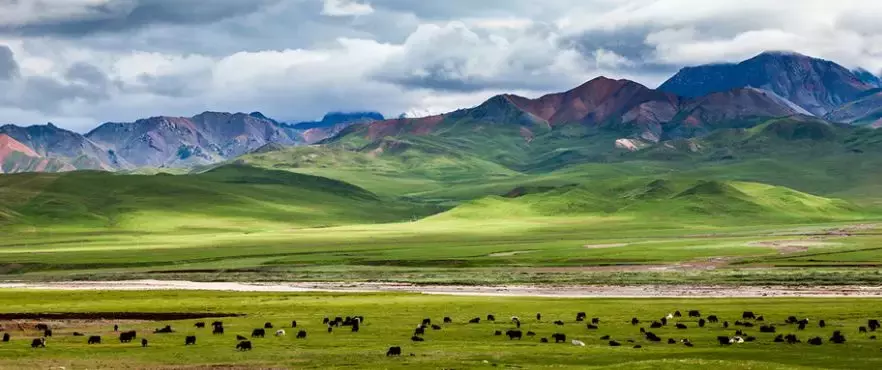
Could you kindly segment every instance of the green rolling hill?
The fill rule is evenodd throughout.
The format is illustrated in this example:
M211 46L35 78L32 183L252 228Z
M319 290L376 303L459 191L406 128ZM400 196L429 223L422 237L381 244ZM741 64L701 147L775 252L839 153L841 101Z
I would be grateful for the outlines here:
M226 165L199 174L185 175L131 175L100 172L76 172L60 174L19 174L0 177L0 220L7 224L24 225L37 228L112 228L137 231L152 231L178 229L244 229L283 225L287 227L317 227L347 224L389 222L407 220L433 212L428 208L390 199L385 199L356 186L341 181L283 171L267 170L248 166Z
M662 141L633 152L608 145L611 132L572 124L536 137L528 143L516 132L495 132L492 137L470 138L462 128L431 135L402 134L370 141L358 134L359 146L355 145L352 136L344 136L320 146L276 149L240 157L239 162L260 167L317 175L349 182L385 196L452 205L490 195L502 195L517 187L558 186L574 184L586 184L596 187L614 187L618 181L639 180L647 183L657 178L673 178L755 182L788 187L803 192L873 204L882 203L882 176L875 169L882 165L882 132L837 124L802 116L767 120L749 128L719 129L706 136ZM365 129L353 126L352 132Z
M707 223L727 220L748 223L773 221L782 222L813 222L864 218L869 214L866 210L847 201L816 196L783 187L748 182L689 180L659 180L639 185L632 181L611 187L598 188L585 185L576 185L553 188L516 189L505 196L490 196L466 203L431 219L464 219L544 217L619 216L637 219L657 219L680 220L687 222Z

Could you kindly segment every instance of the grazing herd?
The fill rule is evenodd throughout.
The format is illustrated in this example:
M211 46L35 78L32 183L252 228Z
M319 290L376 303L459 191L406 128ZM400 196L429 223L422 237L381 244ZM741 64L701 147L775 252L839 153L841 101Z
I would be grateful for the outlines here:
M599 340L611 347L630 346L638 349L649 343L681 344L689 348L702 344L683 337L665 339L652 331L674 328L677 333L688 333L697 329L714 330L718 333L733 330L725 335L716 335L716 345L727 346L764 341L774 343L798 344L804 342L797 334L811 326L823 329L829 325L825 320L818 320L816 325L812 319L788 316L786 320L775 322L751 311L744 311L739 318L731 323L717 315L703 315L699 310L687 310L685 319L679 310L661 316L657 319L649 320L633 317L628 321L635 329L634 335L614 338L609 335L598 336ZM570 338L564 333L556 332L538 338L539 343L568 343L574 346L583 347L587 345L585 341L591 334L604 329L599 317L588 319L587 312L577 312L574 321L584 328L585 334ZM248 352L254 348L253 340L267 337L267 329L274 330L274 337L284 337L288 334L284 328L275 329L272 322L265 322L263 327L253 328L250 338L237 334L235 350ZM364 316L339 316L332 318L324 317L322 323L330 334L336 329L347 328L354 333L358 333L365 322ZM493 336L504 336L511 340L522 340L539 336L535 331L521 331L522 321L518 316L512 316L510 320L512 328L505 330L493 330ZM426 342L428 331L440 331L444 328L429 318L424 318L413 330L410 337L412 342ZM841 327L827 336L815 336L803 339L808 345L819 346L825 343L842 344L847 343ZM46 348L48 339L54 334L48 324L41 323L33 326L42 336L31 340L31 348ZM135 330L119 331L119 325L113 325L114 332L119 332L119 343L129 343L139 338ZM866 326L857 327L857 333L870 333L882 329L879 319L868 319ZM224 335L224 322L216 321L210 324L212 335ZM307 331L298 327L297 320L291 320L291 329L297 329L295 339L307 339ZM169 325L153 330L154 335L172 334L176 331ZM390 346L385 356L402 356L402 346ZM103 341L101 335L88 335L87 345L100 345ZM197 335L185 335L183 346L196 346ZM571 325L563 320L557 319L550 322L557 328ZM467 321L469 326L482 323L482 317L475 317ZM204 322L195 322L194 327L203 331L209 326ZM485 322L496 322L495 315L489 314L485 316ZM1 342L10 342L10 333L3 333ZM455 323L451 317L444 317L442 321L446 325ZM542 313L536 313L536 323L542 323ZM148 340L141 337L141 347L148 347ZM87 337L84 333L74 332L72 336ZM876 339L875 335L868 339Z
M52 336L52 331L46 323L39 323L33 327L41 333L42 337L34 338L31 343L31 348L46 348L47 338ZM236 335L237 344L235 348L241 351L250 351L253 347L252 342L242 335ZM119 333L119 343L128 343L137 338L137 332L133 330L129 331L124 331ZM264 328L257 328L252 331L251 338L264 338L266 333L265 330L274 326L268 322L264 324ZM224 334L224 327L222 321L216 321L211 324L213 335L220 335ZM175 332L171 325L166 326L152 330L154 334L170 334ZM102 344L102 337L99 335L89 335L87 341L87 345L93 345ZM184 339L184 346L196 345L198 338L194 335L187 335ZM307 334L305 330L299 330L297 334L296 338L301 339L305 339ZM348 325L356 328L360 325L357 323L353 324L352 318L347 318L344 325ZM2 338L2 342L10 342L12 336L8 333L3 333ZM275 336L279 337L287 335L285 329L280 329L275 332ZM204 329L207 325L203 322L197 322L193 326L198 329ZM142 347L148 347L148 340L142 337L141 342ZM79 332L73 332L71 336L78 337L82 337L86 335ZM119 332L119 325L113 325L113 332ZM359 323L363 321L365 317L361 316L356 319ZM334 324L345 321L341 318L337 321L333 321ZM296 321L292 321L292 327L297 327ZM358 328L352 331L358 331Z
M757 326L759 333L766 333L777 334L771 342L776 343L798 344L803 342L795 333L781 334L777 333L778 328L786 328L797 332L805 330L813 322L808 318L799 318L791 316L779 323L766 322L766 318L751 311L744 311L739 319L732 322L721 320L719 315L704 315L698 310L687 310L688 320L682 320L683 314L679 311L672 312L648 323L650 329L659 329L670 327L683 331L697 328L702 329L729 330L730 326L740 327L730 335L717 335L717 342L721 347L760 341L759 337L746 333ZM511 321L515 327L506 331L493 330L493 336L507 336L509 340L521 340L524 336L521 330L522 321L516 316L512 316ZM540 343L569 343L575 346L587 346L584 341L577 339L567 340L567 335L562 333L554 333L547 337L538 338ZM612 339L610 335L603 335L598 338L610 346L618 347L626 343L638 349L644 347L633 338ZM411 339L415 342L424 342L427 325L431 324L431 319L425 318L415 330ZM662 337L641 326L638 330L644 341L659 343L664 341ZM869 319L867 325L858 328L859 333L867 333L882 328L879 320ZM834 330L827 341L834 344L842 344L847 342L842 330ZM695 347L695 343L688 338L675 339L668 337L666 344L681 344L687 347ZM600 318L593 318L585 326L589 333L600 329ZM806 340L807 345L822 346L826 340L819 335ZM586 312L577 312L575 322L585 322L588 316ZM400 355L400 347L391 347L386 354L390 356ZM629 321L632 326L639 326L645 322L635 316ZM468 324L481 324L481 317L476 317L468 320ZM558 327L567 325L563 320L555 320L551 323ZM826 320L818 320L817 327L822 329L827 327ZM543 314L537 312L535 321L540 322ZM533 337L537 335L534 331L527 331L526 336ZM487 316L487 321L496 321L492 314ZM452 323L449 317L444 317L444 324ZM877 336L870 336L869 339L875 340Z

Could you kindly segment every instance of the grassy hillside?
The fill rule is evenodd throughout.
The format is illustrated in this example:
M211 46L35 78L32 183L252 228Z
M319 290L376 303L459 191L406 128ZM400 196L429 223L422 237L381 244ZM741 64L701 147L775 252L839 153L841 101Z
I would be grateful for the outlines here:
M649 182L659 178L701 179L766 183L818 195L838 197L861 203L882 203L882 175L872 169L882 167L882 131L843 126L808 117L792 117L766 121L748 129L721 129L705 137L664 141L635 152L615 148L612 144L616 137L613 132L576 125L565 125L552 131L532 132L528 140L515 124L511 127L466 119L444 121L429 135L400 134L371 141L355 126L343 137L322 146L284 149L245 156L240 161L262 167L318 175L350 182L379 194L452 205L490 195L502 195L516 187L582 184L602 188L629 181Z
M411 137L399 139L386 139L375 142L358 150L351 150L338 146L323 146L295 147L244 156L238 162L261 167L315 175L338 179L363 187L383 196L396 197L406 197L413 193L441 190L458 183L468 184L483 181L492 181L523 177L523 175L500 164L488 161L472 155L465 151L425 137Z
M631 182L609 187L574 186L565 186L548 190L541 188L520 188L503 197L495 196L481 199L467 203L435 217L440 218L492 218L557 217L593 215L625 216L637 219L667 219L690 223L710 222L714 219L740 220L747 223L760 222L769 220L810 222L843 219L858 219L866 216L865 212L855 205L845 201L820 197L777 186L743 182L660 180L636 186Z
M6 222L38 228L113 228L143 231L154 230L215 228L221 230L280 225L291 227L310 227L360 223L387 222L405 220L425 214L426 210L396 201L383 199L359 187L335 180L283 171L273 171L243 166L223 166L204 173L193 175L125 175L100 172L79 172L60 174L25 174L0 177L0 205Z
M113 174L93 172L0 176L0 221L7 223L0 245L0 272L27 278L90 278L127 277L239 280L375 280L476 283L523 282L676 282L683 277L667 270L719 260L728 261L700 278L713 282L774 282L811 281L841 283L877 282L879 278L845 266L875 266L882 262L875 234L784 249L754 244L803 227L821 230L872 223L881 198L882 135L805 119L773 120L749 129L724 130L696 140L663 142L634 153L614 149L591 137L605 132L573 126L535 134L530 141L516 133L493 142L479 132L508 129L490 124L471 137L461 135L474 127L442 127L435 136L404 135L364 141L295 148L266 148L227 165L183 175L159 174ZM831 274L799 269L745 274L736 269L743 265L808 265L847 270ZM608 266L638 266L663 265L663 273L591 270ZM585 247L593 245L616 245L614 249Z

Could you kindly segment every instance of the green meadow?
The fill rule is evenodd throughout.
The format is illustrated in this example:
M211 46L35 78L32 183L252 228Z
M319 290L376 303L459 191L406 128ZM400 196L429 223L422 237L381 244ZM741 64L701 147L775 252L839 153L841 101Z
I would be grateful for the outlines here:
M685 278L700 282L749 283L821 283L862 284L880 281L877 265L882 259L875 223L879 218L873 206L844 199L820 196L784 187L744 181L703 179L688 175L659 173L650 165L640 177L627 172L639 170L634 163L623 166L588 166L574 176L571 168L544 175L523 174L479 185L466 179L449 180L444 192L417 187L393 197L393 192L355 186L343 181L275 169L230 165L191 175L141 175L82 172L66 174L25 174L0 177L5 225L0 243L0 272L8 279L42 280L161 278L204 280L379 281L474 284L527 283L675 283ZM470 200L456 200L476 187L487 194ZM411 180L389 181L397 189L410 188ZM604 175L590 181L584 178L598 171Z
M79 292L3 290L0 295L5 313L56 312L60 313L171 312L242 314L246 316L222 318L225 334L212 336L211 329L194 328L195 321L212 322L215 318L168 321L150 321L107 318L103 320L45 320L54 331L45 348L30 349L31 339L41 336L33 327L37 320L0 321L11 338L10 343L0 343L0 368L213 368L217 367L312 368L577 368L601 367L637 369L677 368L740 369L797 369L801 368L872 369L882 366L880 342L857 330L871 318L882 316L878 299L594 299L558 299L405 295L401 294L239 293L162 291L158 292ZM742 328L744 335L757 337L755 342L724 346L718 344L716 336L734 336L736 327L722 328L722 320L734 323L746 309L764 316L766 324L776 324L777 334L762 333L756 328ZM343 326L328 334L323 317L364 315L365 321L357 334ZM275 325L265 338L252 338L253 351L237 352L235 335L250 336L252 329L263 327L267 321ZM416 326L426 317L442 329L426 331L424 342L415 343L410 340ZM493 333L513 329L512 316L520 317L522 333L535 332L516 341ZM700 310L704 317L717 314L721 321L699 329L696 318L685 318L687 310ZM118 343L112 325L119 324L121 330L137 330L139 339L127 344ZM672 319L668 326L651 330L648 324L679 309L685 317ZM588 330L585 323L574 321L577 311L601 319L598 330ZM811 323L804 331L783 323L788 316L809 317ZM773 342L775 335L795 333L802 343L790 344ZM555 333L567 334L567 343L539 343ZM648 342L638 330L643 327L662 338L662 342ZM847 338L846 344L831 344L828 339L838 329ZM384 356L390 345L402 347L402 357ZM153 329L169 325L176 331L170 334L153 334ZM102 344L86 345L88 335L102 335ZM197 345L184 346L184 336L196 335ZM624 345L613 348L602 338L607 335ZM807 345L808 338L822 337L822 346ZM307 331L307 339L295 339L298 329ZM279 327L287 331L285 337L272 335ZM479 324L466 323L475 316L483 319ZM569 343L573 338L587 344L583 347ZM635 316L644 323L634 326L629 322ZM141 348L140 338L148 338L148 348ZM688 329L674 329L674 323L684 323ZM694 346L689 348L679 342L687 338ZM486 321L488 313L496 316L496 322ZM454 322L443 324L442 317L450 317ZM289 328L292 320L297 320L297 329ZM72 332L84 333L86 337L73 337ZM817 326L820 319L825 320L826 328ZM536 312L542 314L542 321L535 320ZM679 343L667 344L670 337ZM562 319L564 326L552 324Z
M770 122L748 130L721 131L701 138L666 142L635 153L600 148L608 134L571 128L541 133L528 143L511 128L489 126L465 140L469 125L452 125L433 137L402 136L369 142L357 134L327 145L265 150L216 166L188 171L157 169L132 173L84 172L0 175L0 281L128 280L135 279L252 282L397 282L444 285L548 285L587 284L882 285L882 195L878 133L787 120ZM215 367L314 368L544 368L787 368L879 368L882 356L876 341L856 328L880 315L878 299L547 299L520 297L463 297L385 294L58 291L0 290L1 313L130 312L229 312L247 316L224 319L229 334L218 337L192 327L195 320L164 322L118 320L123 327L149 334L149 348L113 342L112 320L60 320L46 349L29 349L34 320L0 321L14 341L0 344L0 368L211 368ZM716 344L716 335L734 335L717 324L699 330L694 319L682 319L690 329L659 328L662 338L689 339L696 345L646 343L628 321L633 315L649 321L677 309L697 309L735 321L742 310L755 310L778 324L790 315L826 319L831 325L798 331L802 344L771 343L772 336L748 330L758 341L729 347ZM311 333L306 341L287 336L256 339L253 352L236 352L234 338L269 320L282 326L294 319ZM365 315L363 331L326 333L320 318L329 315ZM426 342L410 343L413 326L425 317L452 316L454 323L426 334ZM512 314L527 318L524 328L539 335L514 342L492 334L508 328ZM537 338L559 331L588 345L540 344ZM592 331L571 321L580 310L603 319L600 331ZM72 332L104 335L105 344L89 346ZM849 339L845 346L826 343L833 330L842 330ZM465 324L468 319L492 313L501 319L498 323ZM398 359L383 356L391 345L402 345L405 355ZM170 324L179 332L154 336L151 329ZM183 346L184 335L198 335L197 346ZM826 339L821 347L804 344L813 335ZM603 334L629 344L610 348ZM543 323L528 319L543 311ZM562 328L550 323L555 318L567 322Z

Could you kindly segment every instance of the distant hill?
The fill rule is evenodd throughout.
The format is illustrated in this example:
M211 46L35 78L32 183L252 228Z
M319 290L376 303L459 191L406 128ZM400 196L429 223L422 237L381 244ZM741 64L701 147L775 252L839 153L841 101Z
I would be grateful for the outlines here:
M862 68L858 68L852 71L861 81L867 84L878 88L882 88L882 78L875 74Z
M4 174L24 172L58 172L75 170L76 168L69 164L53 159L43 157L32 149L14 139L6 134L0 134L0 174Z
M245 166L227 165L200 174L186 175L127 175L90 171L59 174L21 174L0 176L0 212L7 215L6 223L35 226L64 225L68 227L135 229L139 231L200 227L251 228L274 224L291 226L313 227L345 224L401 221L425 214L426 210L409 204L381 198L363 189L340 181L283 171L268 170Z
M89 139L107 148L137 167L169 167L213 163L247 153L269 143L277 143L285 145L295 145L298 141L297 135L272 120L242 113L206 112L192 117L154 117L140 120L130 123L106 123L84 135Z
M40 156L59 163L67 163L65 170L88 169L111 171L128 171L149 168L184 168L217 163L261 149L311 144L326 139L352 124L371 122L383 118L379 113L371 112L341 113L335 112L327 114L322 121L296 124L286 124L270 118L259 112L245 113L206 112L190 117L157 116L129 122L110 122L102 124L84 135L60 128L52 124L23 127L14 125L0 126L0 134L5 134L31 149ZM17 171L52 171L60 166L17 165Z
M868 126L876 128L882 126L882 89L868 90L864 95L829 112L824 118L831 121L851 124L861 126Z
M289 125L298 129L305 130L319 128L330 128L340 124L344 124L351 123L351 124L385 120L383 115L377 112L329 112L319 121L310 121L294 123L290 123Z
M743 88L692 99L686 99L647 88L632 81L597 78L567 92L530 99L513 95L497 95L475 107L429 117L392 119L350 126L328 141L328 145L338 145L358 151L375 146L376 141L388 139L408 140L412 137L424 137L481 158L520 170L541 168L554 168L583 159L612 152L626 139L634 151L647 144L675 138L703 135L720 128L749 127L770 118L808 114L805 110L773 93L753 88Z
M734 64L715 64L684 68L660 86L659 90L686 97L697 97L744 87L752 87L767 90L793 102L815 115L822 116L842 105L856 99L864 92L878 87L878 82L865 75L859 76L853 72L833 62L790 52L765 52L750 59Z
M50 158L63 162L67 162L77 169L88 169L109 170L125 168L131 168L130 164L81 134L66 130L50 124L24 127L9 125L0 126L0 134L5 134L31 149L42 157Z
M763 220L792 221L850 219L858 219L865 216L862 208L845 201L815 196L783 187L756 183L732 181L677 180L659 179L643 183L628 181L611 187L581 186L567 186L511 197L492 196L466 203L429 219L441 219L563 217L601 215L607 216L638 217L643 219L666 218L681 220L700 219L710 222L714 220L739 219L759 222Z
M495 95L475 106L424 117L387 119L377 112L330 112L318 121L291 123L273 119L260 112L244 113L206 112L190 117L157 116L128 123L106 123L83 135L51 125L23 127L9 125L0 127L0 134L6 134L44 158L69 165L42 166L17 161L16 171L60 169L93 169L111 171L143 172L201 168L242 158L246 162L257 160L263 166L279 153L301 153L285 149L296 146L319 145L333 149L310 151L310 156L330 155L329 160L314 158L272 164L267 167L335 166L341 150L364 163L384 162L399 171L405 168L437 178L442 170L460 175L548 172L583 163L603 163L627 158L659 156L668 160L708 155L702 148L719 146L713 139L753 128L775 119L789 119L798 123L796 137L820 121L831 123L872 128L882 127L882 80L864 69L849 70L833 62L788 52L766 52L739 63L686 67L655 90L630 80L598 77L567 91L551 93L534 98L510 94ZM782 144L767 148L753 138L744 140L758 153L778 156ZM731 150L747 156L749 146L726 144L715 156L729 159ZM838 151L850 146L835 140L828 149ZM426 163L431 170L419 171L418 162Z
M294 123L288 124L287 127L300 131L303 138L306 144L314 144L331 137L337 134L347 127L356 124L368 123L376 121L381 121L385 119L382 114L375 112L332 112L327 114L319 121L314 121Z

